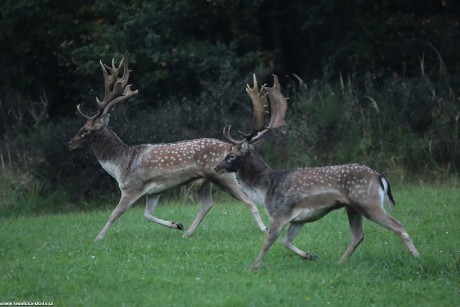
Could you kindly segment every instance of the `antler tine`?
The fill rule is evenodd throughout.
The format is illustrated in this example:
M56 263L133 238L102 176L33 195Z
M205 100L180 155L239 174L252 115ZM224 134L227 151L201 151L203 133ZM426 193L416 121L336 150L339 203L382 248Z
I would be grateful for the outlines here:
M138 93L138 90L133 91L131 88L132 85L131 84L126 86L122 95L114 99L105 107L103 112L102 115L106 114L115 106L130 97Z
M234 145L241 145L245 140L238 141L234 139L230 136L231 125L229 125L228 128L226 128L224 127L223 131L223 135L228 141Z
M95 119L99 114L98 112L96 115L92 116L85 115L81 110L80 108L80 104L78 104L76 108L77 108L77 110L80 114L81 115L85 118L89 120L91 119Z
M130 53L126 52L116 69L113 62L112 65L112 70L116 80L113 86L113 90L111 94L108 102L104 109L103 114L107 113L114 107L130 97L138 93L138 90L131 90L131 84L127 85L129 79L129 75L131 71L128 67L129 54ZM121 67L123 67L123 74L121 78L118 78L118 72Z
M230 135L231 126L223 129L223 135L229 142L235 145L240 145L244 142L248 142L250 145L261 139L263 135L272 129L277 128L285 124L284 119L287 107L287 103L286 98L282 95L279 82L277 76L273 74L274 80L274 85L270 88L263 85L259 91L259 89L255 74L253 77L254 83L252 89L248 84L246 90L252 102L254 111L253 125L251 133L247 134L240 132L245 138L244 140L238 141L232 138ZM271 115L268 126L265 125L265 118L267 114ZM265 109L268 107L267 99L269 99L271 109L269 113Z
M264 84L259 92L258 83L256 79L256 75L253 73L253 85L252 89L248 84L246 90L251 100L253 107L253 123L252 130L249 134L245 134L241 132L240 133L244 135L247 139L249 139L265 128L265 120L266 112L265 112L267 105L267 99L266 94L261 94L262 90L263 90L265 86Z
M269 97L271 110L271 117L270 122L268 126L269 129L273 129L285 125L285 121L284 120L287 108L287 99L282 95L280 85L277 76L273 75L274 79L274 83L273 87L265 89Z
M100 65L103 73L104 83L104 97L102 101L100 101L96 96L96 100L101 111L104 109L113 94L112 89L118 77L118 70L114 65L114 59L112 59L112 67L110 67L100 61Z
M112 67L108 67L107 65L102 66L105 84L105 93L103 102L98 102L103 111L102 110L102 114L108 113L114 107L131 96L135 95L138 91L131 90L131 85L127 85L129 78L129 73L131 72L128 67L129 54L127 51L116 68L114 59L112 59ZM119 78L119 71L122 66L123 68L123 74L121 78Z
M96 100L99 110L94 116L88 116L83 113L82 112L79 105L77 106L77 110L81 115L87 119L91 119L93 120L108 113L112 108L121 103L121 102L134 95L138 92L137 90L133 91L131 88L131 84L127 85L129 78L129 74L131 71L128 67L129 52L126 52L120 62L118 66L115 66L115 59L113 58L110 67L100 61L100 65L103 73L104 83L104 97L101 102L96 96ZM122 66L123 68L123 75L119 79L119 71Z
M261 138L267 131L286 125L284 120L287 108L287 99L282 95L280 85L277 76L273 74L274 80L273 87L269 87L263 88L270 101L270 113L271 117L268 126L261 130L253 137L249 139L249 143L254 143L261 139Z

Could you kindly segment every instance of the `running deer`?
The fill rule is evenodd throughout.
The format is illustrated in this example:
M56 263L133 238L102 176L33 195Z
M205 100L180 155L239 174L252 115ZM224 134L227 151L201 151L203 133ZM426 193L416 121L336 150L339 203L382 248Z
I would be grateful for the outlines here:
M255 200L259 199L265 206L271 225L261 251L251 267L252 271L258 269L267 251L277 239L285 225L290 223L284 242L285 247L301 257L310 260L315 260L317 257L294 246L292 242L305 223L316 221L333 210L345 207L347 213L352 236L350 244L339 261L340 264L349 258L364 238L362 220L363 216L394 232L402 239L412 255L417 258L419 253L401 223L389 215L384 208L385 199L391 208L395 204L392 196L389 182L385 176L366 166L355 164L286 170L272 170L254 150L251 145L259 141L266 132L284 125L284 118L287 107L286 98L282 95L277 77L274 75L274 85L270 89L263 86L259 89L254 75L254 86L246 89L253 104L254 114L252 133L244 134L244 140L234 140L230 134L231 126L224 128L223 135L233 145L226 157L214 168L220 174L236 172L245 191ZM268 104L268 99L270 103L270 122L266 125Z
M201 202L201 209L188 230L184 233L183 237L190 237L212 207L212 184L217 185L235 198L245 203L250 210L259 228L263 231L267 230L261 218L254 202L244 193L236 180L235 174L218 174L213 170L217 163L225 157L229 144L218 140L205 138L166 144L146 144L133 146L125 145L108 126L110 112L113 108L138 92L132 90L128 82L130 70L128 68L128 53L126 53L117 67L112 59L112 67L100 63L104 77L105 91L103 100L96 99L99 110L94 116L88 116L81 112L79 104L76 109L87 121L84 125L68 144L71 150L84 146L90 146L101 166L116 180L121 191L121 197L118 204L111 214L106 224L95 239L103 239L111 225L135 202L144 195L152 195L146 197L146 202L144 214L145 219L171 228L184 230L182 223L164 220L153 216L153 212L157 206L161 193L169 189L183 184L192 182L199 186L198 192ZM119 77L121 66L124 73Z

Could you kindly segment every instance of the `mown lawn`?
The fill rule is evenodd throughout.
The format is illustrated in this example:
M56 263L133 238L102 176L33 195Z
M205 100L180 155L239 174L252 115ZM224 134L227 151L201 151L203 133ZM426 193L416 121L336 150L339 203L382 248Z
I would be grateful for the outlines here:
M192 238L183 240L181 232L144 221L141 203L131 209L112 227L102 242L92 242L108 218L109 212L100 212L0 219L0 301L53 302L55 306L460 306L460 192L458 188L438 186L421 187L394 187L397 204L392 214L404 224L421 254L422 258L412 258L400 239L388 231L368 221L365 222L365 240L348 262L342 265L336 264L349 242L350 235L346 214L341 210L330 214L321 220L306 226L295 241L296 245L319 256L319 260L314 262L306 261L282 247L280 238L268 253L259 271L251 273L247 270L259 251L265 235L258 230L248 210L238 203L216 204ZM189 226L198 210L197 205L167 204L158 208L156 213L160 217L181 222Z

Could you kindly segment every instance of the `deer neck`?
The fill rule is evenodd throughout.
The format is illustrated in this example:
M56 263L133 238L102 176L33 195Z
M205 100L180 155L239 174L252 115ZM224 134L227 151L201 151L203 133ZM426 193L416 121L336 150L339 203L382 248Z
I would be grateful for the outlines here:
M238 170L237 174L246 189L252 190L264 194L268 188L268 184L270 181L271 175L274 171L262 158L251 149L246 157L241 160Z
M119 137L108 127L103 127L95 134L93 142L91 146L94 153L100 163L107 161L116 161L125 156L129 151L129 146L123 143Z

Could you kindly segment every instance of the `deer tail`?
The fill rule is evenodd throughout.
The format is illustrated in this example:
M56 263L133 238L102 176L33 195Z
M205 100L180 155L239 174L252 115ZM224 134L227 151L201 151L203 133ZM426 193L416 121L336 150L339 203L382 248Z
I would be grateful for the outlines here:
M383 190L382 205L385 198L387 199L387 201L389 209L393 209L395 206L396 205L393 197L390 184L388 180L384 175L380 175L379 180L382 190Z

